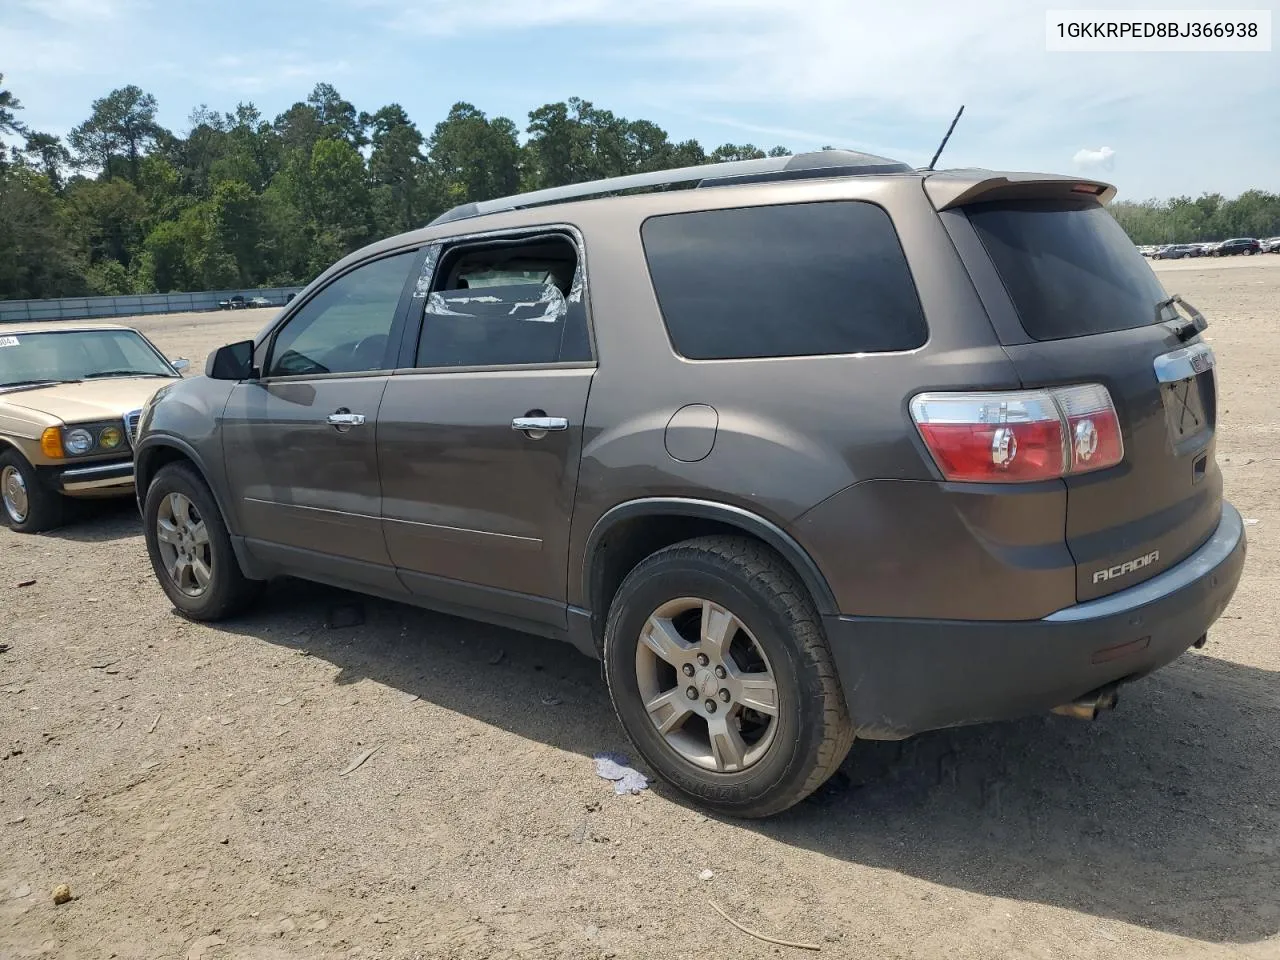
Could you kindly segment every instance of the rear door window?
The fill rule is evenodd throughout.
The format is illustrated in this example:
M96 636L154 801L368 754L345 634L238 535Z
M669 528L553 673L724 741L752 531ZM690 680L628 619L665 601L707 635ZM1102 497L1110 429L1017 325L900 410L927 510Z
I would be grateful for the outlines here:
M1053 340L1130 329L1158 322L1157 306L1167 295L1154 273L1110 213L1094 202L1015 201L973 205L965 210L1010 295L1026 333L1035 340Z
M466 242L443 253L424 311L422 329L415 360L415 367L500 366L581 362L592 360L581 266L575 244L566 236L555 235L478 243Z
M907 263L890 217L878 206L856 200L715 210L652 217L642 226L642 238L653 285L674 348L689 359L754 358L901 351L922 346L928 330Z

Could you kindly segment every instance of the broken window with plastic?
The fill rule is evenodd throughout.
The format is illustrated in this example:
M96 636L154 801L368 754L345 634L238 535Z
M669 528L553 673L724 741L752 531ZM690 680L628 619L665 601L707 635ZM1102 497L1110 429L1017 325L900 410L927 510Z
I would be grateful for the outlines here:
M427 296L417 363L419 367L533 364L591 360L582 271L573 247L567 240L558 239L544 245L559 256L536 256L542 248L512 252L506 247L464 251L445 260Z

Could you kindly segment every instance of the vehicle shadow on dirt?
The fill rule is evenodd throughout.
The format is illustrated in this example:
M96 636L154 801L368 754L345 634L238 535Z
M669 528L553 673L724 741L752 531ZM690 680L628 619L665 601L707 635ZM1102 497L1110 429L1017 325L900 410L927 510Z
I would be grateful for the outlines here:
M63 525L41 534L48 538L81 543L106 542L139 536L142 532L141 519L136 501L131 496L94 500L90 499L71 501L66 504L66 515Z
M1255 942L1280 931L1280 764L1275 763L1280 716L1280 674L1216 659L1210 654L1189 653L1167 669L1124 690L1118 711L1092 724L1052 716L927 734L899 743L859 742L839 773L811 799L773 820L738 824L773 839L835 858L990 896L1032 901L1211 942ZM224 628L321 657L339 668L338 684L368 678L503 729L583 755L626 747L595 663L560 643L293 581L276 583L252 614ZM683 802L659 782L654 789L674 802Z

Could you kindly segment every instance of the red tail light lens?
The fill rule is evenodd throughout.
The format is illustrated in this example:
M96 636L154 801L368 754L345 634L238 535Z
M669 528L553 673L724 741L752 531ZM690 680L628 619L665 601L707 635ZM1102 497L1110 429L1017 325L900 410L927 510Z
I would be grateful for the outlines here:
M912 399L910 412L924 441L943 475L949 480L983 482L1028 482L1111 467L1123 458L1123 445L1118 420L1108 392L1099 384L1054 389L981 393L924 393Z
M1069 448L1071 474L1089 472L1115 465L1123 459L1123 442L1117 415L1108 392L1102 385L1093 384L1058 389L1052 392L1064 417Z

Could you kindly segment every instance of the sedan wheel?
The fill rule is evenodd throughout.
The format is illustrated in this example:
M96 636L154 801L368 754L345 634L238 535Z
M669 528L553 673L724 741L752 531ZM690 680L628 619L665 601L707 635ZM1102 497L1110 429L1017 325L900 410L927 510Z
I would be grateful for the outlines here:
M0 474L0 493L6 513L14 524L21 524L26 521L29 509L29 499L25 480L16 465L6 464Z

